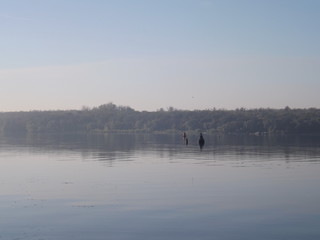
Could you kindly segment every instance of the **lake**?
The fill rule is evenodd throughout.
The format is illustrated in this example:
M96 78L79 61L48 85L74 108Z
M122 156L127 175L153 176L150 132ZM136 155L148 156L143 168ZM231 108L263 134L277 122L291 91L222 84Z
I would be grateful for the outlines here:
M197 136L189 136L189 146L184 145L182 136L170 135L138 135L132 134L80 135L52 135L24 135L0 136L0 239L69 240L127 239L134 240L149 239L191 240L199 239L236 240L320 239L320 138L308 136L303 137L281 136L204 136L206 141L204 148L200 150L197 144Z

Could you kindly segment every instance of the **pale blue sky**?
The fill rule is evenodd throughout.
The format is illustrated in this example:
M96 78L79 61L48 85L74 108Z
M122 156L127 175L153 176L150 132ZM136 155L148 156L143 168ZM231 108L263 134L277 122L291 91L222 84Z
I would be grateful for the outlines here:
M241 107L250 108L264 107L279 108L289 106L293 108L320 107L320 8L320 0L253 0L220 0L73 0L0 0L0 111L40 110L45 109L80 109L83 105L91 107L110 102L120 105L130 106L138 110L155 110L171 106L181 109L200 109L221 108L232 109Z

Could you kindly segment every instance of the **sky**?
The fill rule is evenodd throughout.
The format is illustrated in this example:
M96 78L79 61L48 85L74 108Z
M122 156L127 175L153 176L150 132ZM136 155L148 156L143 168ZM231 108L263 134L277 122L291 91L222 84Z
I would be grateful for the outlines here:
M124 0L0 0L0 111L60 110L80 109L84 106L93 107L112 102L117 105L128 106L140 111L155 111L161 108L171 107L188 110L200 109L273 108L306 108L313 107L320 108L320 1L314 0Z

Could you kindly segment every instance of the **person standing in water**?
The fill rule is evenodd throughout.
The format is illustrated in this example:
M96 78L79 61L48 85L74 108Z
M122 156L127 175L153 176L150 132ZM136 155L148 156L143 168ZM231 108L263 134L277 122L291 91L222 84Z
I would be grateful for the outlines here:
M186 136L186 132L183 133L183 138L186 139L187 135Z
M205 141L203 137L202 133L200 133L199 143L200 149L202 149L205 143Z
M188 145L188 138L186 132L183 133L183 138L186 145Z

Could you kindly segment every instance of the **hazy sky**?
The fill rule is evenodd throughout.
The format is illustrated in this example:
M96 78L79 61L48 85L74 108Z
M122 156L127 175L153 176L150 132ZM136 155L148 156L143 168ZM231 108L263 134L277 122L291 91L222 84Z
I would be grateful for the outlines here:
M266 107L281 108L288 106L293 108L320 107L320 1L316 0L219 0L20 0L0 0L0 111L40 110L45 109L79 109L83 106L93 107L110 102L131 107L137 110L155 110L171 106L181 109L209 109L213 107L231 109L243 107L248 108Z

